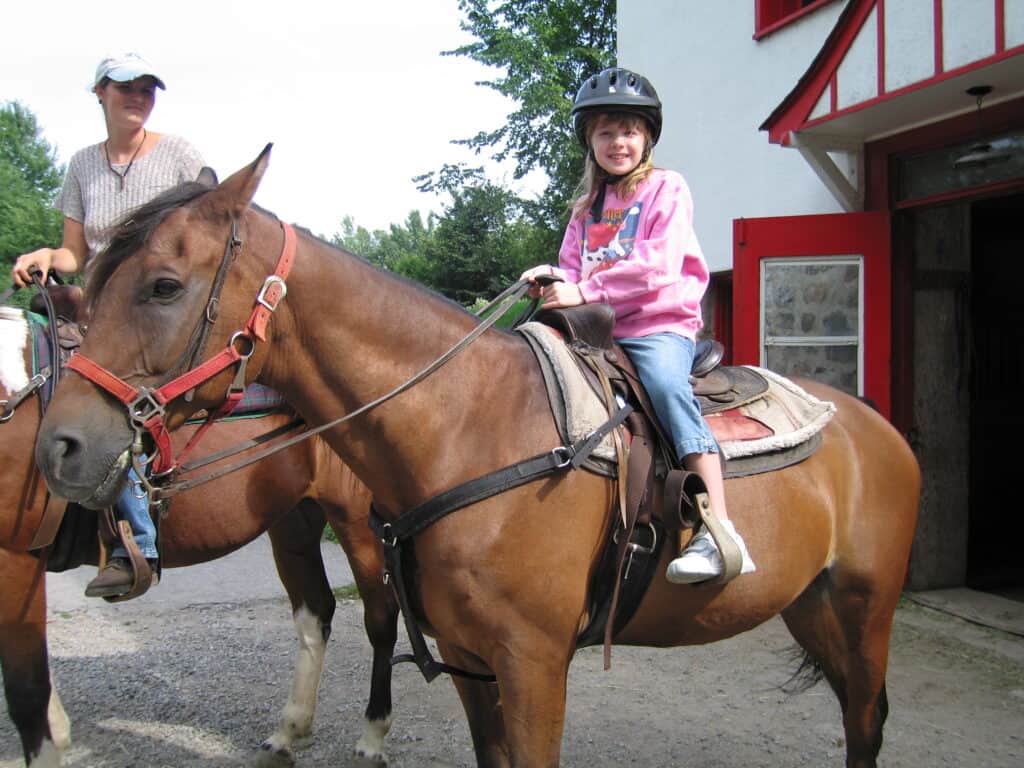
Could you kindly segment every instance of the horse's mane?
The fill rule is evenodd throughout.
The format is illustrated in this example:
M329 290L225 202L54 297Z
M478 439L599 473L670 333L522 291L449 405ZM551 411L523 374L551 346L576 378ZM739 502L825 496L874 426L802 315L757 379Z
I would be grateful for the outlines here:
M142 248L154 231L171 212L187 205L211 189L208 185L197 182L186 182L163 192L149 202L127 213L116 226L115 233L106 249L94 257L86 287L86 306L92 309L95 301L115 270L122 262ZM297 227L303 234L335 251L363 262L375 270L447 304L465 314L471 314L464 307L442 295L429 290L418 282L398 273L392 272L370 263L358 255L327 241L303 227ZM251 207L258 212L277 219L275 214L253 203Z
M106 249L94 257L86 287L86 304L91 307L117 267L131 255L139 251L154 231L169 213L188 204L204 193L210 191L210 186L197 182L185 182L162 193L149 202L127 213L117 224L114 235Z

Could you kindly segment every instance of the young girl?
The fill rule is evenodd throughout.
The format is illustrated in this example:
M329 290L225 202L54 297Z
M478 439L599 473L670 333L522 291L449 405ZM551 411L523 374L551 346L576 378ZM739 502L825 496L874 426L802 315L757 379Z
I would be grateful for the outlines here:
M575 133L587 152L582 188L559 253L559 269L544 264L523 274L527 279L552 273L565 281L530 288L532 296L544 298L543 308L569 307L589 302L605 302L616 310L615 338L629 354L684 468L699 473L707 486L711 509L742 554L742 574L756 570L742 538L728 519L718 447L701 414L688 379L695 350L695 338L702 325L700 302L709 283L708 269L692 225L693 203L685 180L677 173L653 167L652 150L662 131L661 101L646 78L623 68L609 68L588 79L577 94L572 111ZM670 566L665 577L673 583L694 583L718 577L724 572L721 554L705 525Z
M192 144L177 136L149 131L145 127L155 103L156 91L166 86L150 64L133 52L103 59L98 66L90 89L101 107L106 128L106 140L77 151L70 160L62 189L53 205L64 213L63 240L59 247L46 247L18 256L11 273L15 286L31 285L30 269L38 269L45 275L51 268L63 273L89 272L89 260L106 247L117 223L129 211L151 200L159 193L182 182L195 180L204 163ZM156 530L149 513L149 501L145 492L137 492L140 482L134 470L129 470L130 481L115 509L116 516L129 522L139 549L153 566L157 562ZM127 592L135 579L125 549L116 547L101 573L86 586L86 596L115 596Z

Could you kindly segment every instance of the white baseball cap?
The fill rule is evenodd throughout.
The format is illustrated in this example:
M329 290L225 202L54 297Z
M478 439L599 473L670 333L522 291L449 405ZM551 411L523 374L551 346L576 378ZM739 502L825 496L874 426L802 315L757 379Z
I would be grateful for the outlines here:
M104 58L97 67L94 80L89 87L90 92L105 78L119 82L128 82L144 76L153 77L158 87L166 91L166 86L150 64L137 53L131 52Z

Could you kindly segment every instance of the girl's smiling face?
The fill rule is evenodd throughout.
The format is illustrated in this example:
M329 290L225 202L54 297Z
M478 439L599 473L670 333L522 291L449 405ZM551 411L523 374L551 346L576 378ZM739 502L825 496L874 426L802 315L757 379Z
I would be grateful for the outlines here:
M631 116L619 117L602 114L595 121L589 135L589 143L596 162L604 171L613 176L625 176L634 170L643 160L648 139L646 124L642 118Z

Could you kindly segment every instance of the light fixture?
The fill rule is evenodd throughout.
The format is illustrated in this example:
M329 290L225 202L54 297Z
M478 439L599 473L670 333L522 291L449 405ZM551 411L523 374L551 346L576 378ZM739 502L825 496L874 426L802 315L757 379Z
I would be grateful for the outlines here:
M955 169L960 170L979 169L1007 161L1013 156L1013 152L1009 150L997 150L990 143L980 142L969 148L967 153L955 159L953 165ZM979 85L968 88L965 92L976 99L977 109L978 135L982 134L981 108L983 99L994 89L988 85Z

